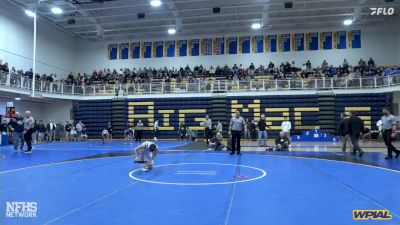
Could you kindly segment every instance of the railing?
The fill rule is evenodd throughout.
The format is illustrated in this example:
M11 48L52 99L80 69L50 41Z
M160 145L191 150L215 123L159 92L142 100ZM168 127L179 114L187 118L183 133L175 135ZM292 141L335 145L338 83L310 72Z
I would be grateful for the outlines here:
M400 73L395 75L353 78L349 77L343 78L304 79L266 80L245 80L241 81L235 80L217 80L213 81L201 80L197 80L194 82L181 83L171 82L114 84L96 85L69 85L56 81L50 83L46 81L39 81L35 82L35 91L41 93L48 93L68 95L91 96L114 96L119 94L126 95L155 94L188 93L211 93L216 92L220 93L229 92L243 92L298 90L324 90L347 89L369 89L394 86L400 85ZM2 73L0 76L0 87L4 87L13 88L31 91L32 80L20 76Z

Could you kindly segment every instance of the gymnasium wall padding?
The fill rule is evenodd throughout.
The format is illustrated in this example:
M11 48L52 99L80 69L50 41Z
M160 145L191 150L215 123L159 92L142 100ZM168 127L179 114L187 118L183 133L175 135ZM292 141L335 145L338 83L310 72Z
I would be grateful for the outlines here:
M202 125L205 115L209 114L215 126L218 119L223 123L225 132L227 131L230 119L236 110L240 110L244 119L257 120L261 114L266 114L267 122L271 127L268 137L275 137L280 132L280 126L284 116L288 116L292 124L292 134L298 134L302 131L317 128L325 129L329 132L334 133L333 123L336 127L340 119L340 114L351 110L358 111L360 116L365 121L366 127L374 129L376 121L380 119L382 108L391 106L390 94L340 94L330 98L321 98L317 95L282 95L225 97L221 96L216 97L168 98L130 99L114 101L109 100L97 101L78 101L74 103L75 120L81 120L86 124L88 132L90 138L99 138L102 130L108 121L112 121L113 128L117 136L121 137L123 131L128 123L135 125L141 119L145 127L144 136L151 139L154 133L153 128L155 120L159 120L160 138L177 138L179 123L182 122L191 129L198 130L199 138L204 136L204 129ZM328 104L329 101L335 101Z

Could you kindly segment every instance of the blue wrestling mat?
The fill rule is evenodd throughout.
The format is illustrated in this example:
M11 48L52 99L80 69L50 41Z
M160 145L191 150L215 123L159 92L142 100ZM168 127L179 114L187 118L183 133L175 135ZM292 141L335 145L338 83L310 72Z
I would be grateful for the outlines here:
M38 144L31 155L14 153L11 146L1 147L0 198L1 225L19 225L124 225L128 224L149 225L161 224L168 225L301 225L400 224L400 173L399 169L400 160L392 160L390 164L381 164L381 153L366 153L365 161L341 160L337 153L280 153L250 152L241 156L231 156L224 152L184 151L167 150L187 144L183 142L158 142L161 151L155 162L154 169L148 172L141 172L141 166L133 163L133 149L137 144L125 145L120 142L111 142L104 145L99 142L87 142ZM353 219L353 210L390 210L391 220L371 220L357 221Z

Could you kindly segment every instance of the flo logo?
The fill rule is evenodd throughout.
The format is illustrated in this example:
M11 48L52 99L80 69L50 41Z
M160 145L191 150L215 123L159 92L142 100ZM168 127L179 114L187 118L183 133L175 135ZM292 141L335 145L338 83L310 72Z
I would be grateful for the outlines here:
M37 216L37 203L35 202L6 202L6 217L13 218L36 218Z
M368 219L375 220L391 220L392 218L392 216L389 210L353 210L353 219L356 220L370 220Z
M375 15L379 16L380 15L389 16L394 14L394 8L370 8L371 12L370 16L371 15Z

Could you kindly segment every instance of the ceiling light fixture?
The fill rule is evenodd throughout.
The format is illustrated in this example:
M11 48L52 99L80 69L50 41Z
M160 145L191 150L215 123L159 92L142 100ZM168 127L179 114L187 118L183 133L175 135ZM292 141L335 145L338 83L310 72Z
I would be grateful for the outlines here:
M172 34L171 35L176 33L176 29L175 28L172 28L168 29L168 34Z
M353 20L351 19L347 19L343 21L343 24L347 26L351 25L353 22Z
M63 11L61 8L57 7L52 7L51 9L52 13L56 14L60 14L64 12Z
M31 17L34 17L35 15L36 14L32 11L27 9L25 10L25 14Z
M16 98L14 99L18 101L22 99L20 97L16 97Z
M157 7L161 6L162 2L159 0L153 0L150 2L151 6L156 7Z
M255 23L251 25L252 29L260 29L261 28L261 24L259 23Z

